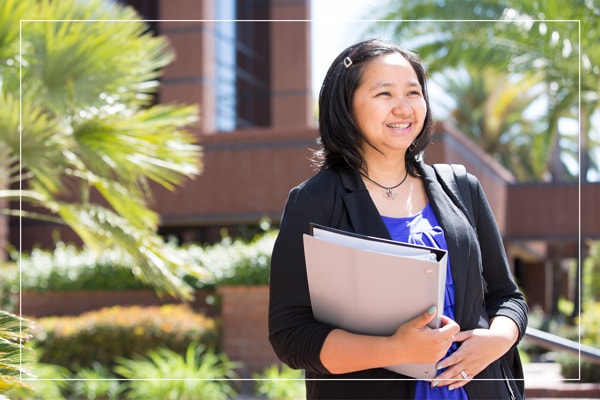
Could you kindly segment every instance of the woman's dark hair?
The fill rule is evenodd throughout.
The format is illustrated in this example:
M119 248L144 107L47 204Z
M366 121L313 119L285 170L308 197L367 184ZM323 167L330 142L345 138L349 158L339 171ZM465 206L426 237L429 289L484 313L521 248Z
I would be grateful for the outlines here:
M366 139L358 128L352 115L352 103L354 94L361 82L364 69L368 62L377 57L392 53L399 53L411 64L417 75L425 99L427 111L423 129L408 149L406 153L406 167L409 173L414 176L418 175L416 167L416 163L421 153L429 143L432 133L432 119L426 85L426 74L421 61L417 55L409 51L403 49L388 41L379 39L370 39L353 45L342 51L332 63L321 86L319 97L319 118L320 142L322 148L314 152L313 159L318 167L322 169L334 167L340 168L347 167L359 169L363 166L363 161L360 151L361 145Z

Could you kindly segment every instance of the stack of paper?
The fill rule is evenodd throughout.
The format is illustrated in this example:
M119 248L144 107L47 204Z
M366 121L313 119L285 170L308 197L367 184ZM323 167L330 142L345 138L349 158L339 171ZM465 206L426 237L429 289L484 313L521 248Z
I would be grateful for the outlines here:
M439 327L443 308L447 257L447 252L440 249L414 245L356 234L318 225L312 225L312 235L304 235L304 248L310 296L315 319L355 333L386 336L392 335L402 323L414 318L435 304L439 313L430 325L433 329ZM436 373L435 364L404 364L387 367L390 370L419 379L432 379Z

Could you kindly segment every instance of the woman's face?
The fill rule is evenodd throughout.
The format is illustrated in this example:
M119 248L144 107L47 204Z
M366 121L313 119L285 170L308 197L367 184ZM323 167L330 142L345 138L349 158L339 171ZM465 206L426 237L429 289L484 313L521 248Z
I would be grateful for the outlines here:
M390 53L373 59L366 64L363 72L362 81L354 93L352 103L352 113L358 127L367 140L388 158L397 155L403 158L407 149L419 134L423 128L427 111L426 101L416 73L410 63L400 53ZM365 143L362 147L363 156L367 157L373 152L377 152L372 147Z

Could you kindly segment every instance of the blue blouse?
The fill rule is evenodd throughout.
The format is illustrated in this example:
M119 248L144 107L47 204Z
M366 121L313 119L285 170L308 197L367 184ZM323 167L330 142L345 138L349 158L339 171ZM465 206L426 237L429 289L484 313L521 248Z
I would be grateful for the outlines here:
M381 216L390 233L393 240L408 243L428 246L447 250L448 246L444 236L444 233L429 203L426 206L422 211L412 216L399 218ZM447 386L432 388L429 381L417 380L415 399L441 399L464 400L469 399L463 387L461 388L449 391ZM448 317L454 320L454 286L449 261L448 261L446 278L446 282L443 314ZM454 342L446 354L448 355L455 351L458 346Z

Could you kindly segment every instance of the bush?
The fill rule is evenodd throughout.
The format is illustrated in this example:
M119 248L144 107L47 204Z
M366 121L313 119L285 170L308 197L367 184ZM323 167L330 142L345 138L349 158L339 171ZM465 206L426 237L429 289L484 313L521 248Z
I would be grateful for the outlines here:
M65 399L64 392L68 389L69 383L69 379L72 379L73 375L67 368L58 366L41 363L36 363L32 369L32 373L37 379L28 382L32 389L20 388L14 389L8 393L8 398L12 400L45 400L49 399L56 400L61 400Z
M566 354L562 354L557 357L556 361L560 364L562 377L566 379L577 379L581 382L594 383L600 382L600 366L584 359L580 359L576 356Z
M150 287L136 278L131 258L123 252L108 248L99 253L86 248L81 249L69 244L58 243L53 251L36 249L29 254L13 254L12 257L19 260L21 277L19 282L19 269L14 265L0 266L3 270L3 278L0 282L0 299L5 307L10 306L9 301L14 302L14 294L20 290L27 291L76 291L145 289ZM177 247L175 243L170 243L177 255L185 264L194 265L201 278L191 276L182 271L180 277L195 289L213 289L217 286L227 284L268 284L270 258L276 234L275 230L260 234L250 241L225 237L217 244L202 246L195 244Z
M136 355L142 355L153 349L164 346L178 353L184 353L189 343L196 342L215 349L219 349L219 333L214 320L193 312L185 305L166 305L161 307L113 307L87 313L74 317L51 317L39 319L34 330L34 341L42 352L40 361L67 367L73 371L91 367L95 361L107 366L112 365L116 357L130 358Z
M21 290L30 291L65 291L110 289L117 290L151 288L137 279L133 273L132 264L129 257L121 251L108 248L99 253L86 248L81 249L73 245L59 242L54 250L33 249L29 255L23 253L19 258L21 277ZM18 274L11 279L18 279Z
M225 400L236 395L236 392L227 380L236 377L234 370L238 365L232 362L223 354L217 354L200 346L191 343L183 356L165 348L159 348L148 353L147 357L131 359L119 359L118 364L114 369L116 373L128 379L126 393L128 398L135 399L165 399L192 400L200 398L215 400Z
M275 364L266 369L260 374L254 374L253 377L256 381L256 386L255 390L257 395L265 397L270 400L297 400L306 398L306 392L304 378L304 371L293 369L285 365L279 366Z
M49 399L58 400L71 399L90 400L95 399L112 400L129 398L136 399L173 399L182 400L198 398L216 400L234 398L236 393L233 383L236 376L234 369L240 366L228 359L226 355L216 353L192 342L187 348L184 356L162 347L150 351L145 357L137 356L133 359L118 358L117 362L112 370L96 361L91 368L84 368L74 373L63 367L37 363L33 372L40 379L32 382L34 391L23 388L15 389L8 393L10 400L35 400Z
M596 348L600 348L600 302L589 302L584 305L583 312L578 319L578 325L571 328L567 336L571 340L579 341L579 333L581 333L581 343ZM600 382L600 365L595 364L583 359L579 360L579 357L568 355L562 355L557 358L557 362L561 365L561 372L564 378L569 379L579 379L583 382L591 382L595 383Z
M188 262L200 265L207 273L206 277L200 280L187 277L186 281L194 287L198 288L207 287L213 288L220 285L248 285L267 284L269 279L269 273L270 259L277 232L269 231L257 236L252 241L245 241L228 237L223 238L221 242L206 247L194 246L185 247Z
M122 398L122 394L126 388L107 367L95 361L91 368L85 368L78 371L73 376L73 380L69 381L68 390L64 390L68 393L68 398L75 399L87 399L91 400L96 399L116 400Z

